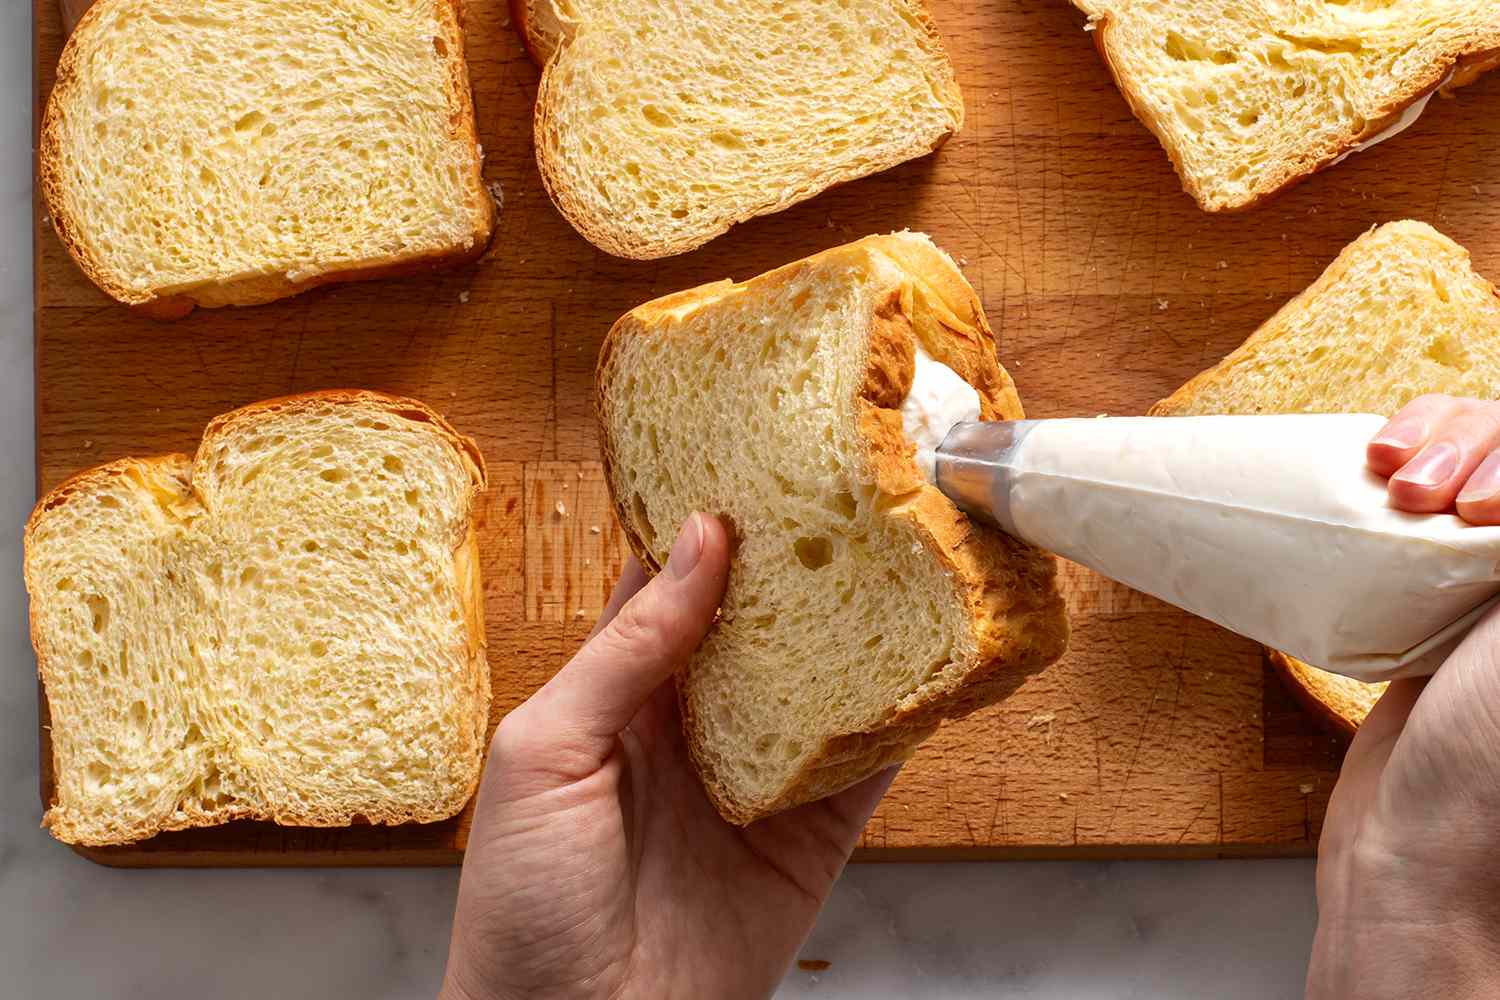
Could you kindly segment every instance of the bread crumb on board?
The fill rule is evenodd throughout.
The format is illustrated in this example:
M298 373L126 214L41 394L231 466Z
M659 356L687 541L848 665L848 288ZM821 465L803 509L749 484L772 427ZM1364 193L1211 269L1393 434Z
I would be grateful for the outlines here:
M567 515L567 510L566 505L561 501L557 501L555 508L556 513L559 517L563 517Z

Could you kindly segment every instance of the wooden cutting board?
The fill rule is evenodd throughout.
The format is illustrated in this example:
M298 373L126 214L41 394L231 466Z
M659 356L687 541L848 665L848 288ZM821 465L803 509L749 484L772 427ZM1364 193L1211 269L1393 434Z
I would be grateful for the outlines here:
M607 508L589 407L595 351L614 318L645 299L724 276L745 277L871 232L923 229L957 257L984 301L1031 416L1136 414L1230 350L1369 226L1405 216L1427 220L1472 249L1481 270L1500 276L1500 74L1433 106L1411 131L1247 215L1208 217L1184 196L1160 146L1132 117L1098 60L1080 15L1061 0L939 0L934 12L967 96L965 131L934 156L843 187L778 215L746 224L691 255L647 264L610 258L580 239L549 204L533 162L531 115L538 74L515 39L503 0L470 0L467 21L469 59L488 177L504 200L493 249L475 266L433 278L330 288L260 308L199 311L175 325L150 322L109 303L69 262L39 205L36 215L38 488L45 490L77 470L126 455L191 449L210 416L262 398L328 387L371 387L425 399L482 444L494 482L481 507L494 720L521 701L576 649L602 605L625 551ZM1298 855L1312 852L1343 748L1294 705L1253 644L1070 565L1062 573L1075 633L1070 653L1003 704L940 731L906 768L867 829L859 856L868 859L1153 856ZM171 834L131 847L83 853L113 865L305 865L457 863L471 818L424 826L318 831L249 824ZM38 121L63 41L55 0L35 0Z

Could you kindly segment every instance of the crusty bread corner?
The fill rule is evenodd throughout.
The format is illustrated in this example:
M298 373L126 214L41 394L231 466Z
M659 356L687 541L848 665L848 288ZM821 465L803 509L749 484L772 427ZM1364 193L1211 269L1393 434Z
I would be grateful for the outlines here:
M51 788L43 787L43 823L58 840L82 847L100 847L140 841L162 832L215 825L238 819L271 820L284 825L326 827L361 822L389 825L440 821L458 813L473 795L480 777L490 697L477 534L471 512L462 536L452 539L453 567L463 622L466 668L459 685L457 714L466 721L448 767L463 778L449 787L434 789L417 804L399 807L372 800L357 806L271 801L226 758L211 768L208 784L218 791L198 797L185 793L171 813L148 821L87 813L78 803L67 804L58 797L70 763L58 758L59 727L70 724L53 708L51 731L44 730L42 753L53 757ZM52 489L38 501L24 528L24 574L30 595L30 632L45 695L62 674L58 651L42 624L44 593L35 562L37 535L44 521L63 507L97 500L103 492L135 496L152 517L186 531L210 509L202 489L221 446L243 436L276 432L276 418L330 409L359 411L370 419L429 428L457 455L469 477L466 505L487 487L484 460L475 442L455 431L440 414L416 400L363 390L329 390L263 401L217 417L206 428L195 457L175 453L148 458L125 458L78 473ZM168 635L167 610L158 610L159 620L141 625ZM229 787L235 784L250 797L237 797ZM206 779L200 774L197 786L201 794Z
M434 0L432 7L439 34L434 40L444 54L449 136L469 150L466 204L461 208L472 217L468 235L442 247L370 255L364 259L314 266L298 266L295 273L272 266L230 275L215 275L174 287L134 287L103 260L88 231L88 221L79 217L62 167L69 154L62 136L64 119L73 108L91 100L82 91L83 66L99 43L97 27L113 7L137 0L94 0L64 44L39 131L37 183L58 238L83 273L108 296L155 320L177 320L199 307L247 306L267 303L327 284L410 276L457 266L479 259L490 245L498 210L482 179L482 161L465 54L460 0Z
M1367 683L1319 669L1278 651L1268 649L1267 654L1272 664L1298 702L1326 727L1348 737L1352 737L1386 689L1387 683Z
M968 657L959 669L946 669L890 707L877 725L828 740L772 800L746 803L715 772L703 744L704 732L678 679L688 746L710 797L724 818L742 825L799 804L823 798L907 757L942 723L1003 699L1029 674L1060 658L1067 646L1068 622L1056 582L1056 560L1049 554L968 520L942 493L922 479L898 412L914 378L914 347L920 343L932 357L948 365L980 392L982 420L1017 419L1025 416L1012 380L996 359L994 339L979 300L950 257L918 233L867 237L740 283L723 281L646 303L616 322L606 339L598 364L598 400L603 459L618 518L632 551L652 574L658 570L672 539L659 537L647 545L618 486L613 420L605 404L622 340L643 335L673 336L685 317L724 299L753 294L769 297L809 272L852 270L875 275L883 290L864 337L868 344L863 378L856 393L859 425L881 504L889 505L889 515L910 525L921 546L946 569L962 594L971 631Z
M920 99L850 110L863 91L837 92L847 73L809 84L806 79L759 81L754 91L756 114L723 114L725 88L745 87L712 74L708 95L685 94L688 84L636 95L626 114L617 100L599 104L598 94L627 88L625 81L610 81L579 52L609 33L595 26L623 7L588 5L595 0L511 0L517 24L528 49L543 67L534 112L536 159L545 190L562 215L590 243L609 254L629 259L658 259L692 251L749 219L782 211L823 191L935 152L964 126L964 98L932 17L922 0L882 0L870 6L896 10L907 58L895 63L879 54L843 53L844 62L858 71L881 65L880 81L916 71L923 79ZM655 146L685 123L662 129L649 117L680 101L697 133L689 150ZM797 101L833 106L819 117L843 121L833 141L807 122L793 130L768 126L798 113ZM604 53L594 53L605 65L653 68L639 53L617 52L619 37L644 45L642 31L612 36ZM883 120L885 134L866 133L863 145L852 143L843 130L869 120ZM676 39L671 55L676 66L684 42ZM575 114L569 102L596 102ZM651 18L654 12L630 10L630 17ZM767 145L766 135L781 136Z
M1207 212L1237 212L1253 209L1318 172L1332 166L1397 123L1408 108L1436 91L1446 98L1500 64L1500 17L1489 11L1477 16L1471 30L1448 33L1420 69L1402 80L1394 93L1364 115L1359 125L1313 140L1279 158L1276 168L1244 195L1227 196L1187 166L1183 142L1161 115L1150 107L1145 96L1159 81L1132 71L1116 39L1122 28L1121 0L1071 0L1075 7L1086 13L1093 43L1135 117L1159 140L1169 157L1185 191ZM1163 41L1180 25L1157 25ZM1294 35L1289 24L1279 37L1289 38ZM1137 4L1129 16L1144 8ZM1268 32L1278 25L1263 25Z

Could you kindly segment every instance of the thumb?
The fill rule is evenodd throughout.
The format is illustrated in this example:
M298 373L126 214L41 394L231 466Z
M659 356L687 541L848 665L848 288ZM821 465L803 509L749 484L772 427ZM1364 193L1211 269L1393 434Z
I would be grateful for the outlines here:
M664 569L625 603L616 615L540 690L503 720L495 738L503 766L544 769L563 782L578 780L596 771L614 749L616 739L658 687L688 660L710 630L727 582L730 548L724 526L715 518L695 513L683 524Z

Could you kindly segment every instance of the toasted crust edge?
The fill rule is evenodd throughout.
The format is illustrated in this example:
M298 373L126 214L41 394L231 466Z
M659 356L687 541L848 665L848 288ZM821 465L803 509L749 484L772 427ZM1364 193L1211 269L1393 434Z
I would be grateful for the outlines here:
M1500 65L1500 46L1458 50L1446 57L1450 62L1438 62L1408 96L1394 102L1367 120L1364 130L1308 151L1242 200L1223 200L1210 197L1186 171L1176 142L1138 98L1145 89L1112 58L1108 47L1115 19L1106 11L1091 11L1086 0L1072 0L1074 6L1089 16L1096 50L1135 118L1154 135L1167 154L1185 192L1207 213L1234 213L1252 210L1310 177L1337 164L1343 157L1397 122L1410 106L1436 91L1445 97L1477 80L1484 73ZM1444 82L1450 70L1453 76Z
M1330 683L1331 675L1279 651L1266 648L1267 657L1296 700L1324 726L1345 737L1352 737L1373 708L1374 700L1367 705L1350 698L1334 683ZM1364 685L1372 690L1373 699L1378 699L1387 687L1385 683Z
M547 144L542 140L561 90L552 80L556 54L564 47L546 55L534 107L533 132L536 159L544 188L554 205L573 228L591 244L609 254L626 259L651 260L683 254L704 245L742 223L761 216L772 215L816 197L834 187L889 170L902 163L928 156L961 131L965 117L964 99L951 60L923 0L893 0L906 6L930 41L934 57L947 68L946 107L950 121L949 127L925 147L913 143L908 149L870 162L863 168L819 179L819 187L800 193L789 193L773 202L723 215L693 234L659 242L638 238L631 232L611 228L610 220L591 218L547 153ZM527 50L536 58L529 39L528 16L523 12L517 23ZM513 12L528 0L511 0Z
M446 36L450 134L465 141L472 154L473 206L477 213L469 244L438 251L388 255L290 280L284 273L247 274L224 282L209 281L187 289L139 292L111 279L102 263L92 254L67 209L59 169L61 157L60 120L63 99L74 82L79 40L86 37L103 9L120 0L95 0L66 40L58 65L53 89L48 96L39 135L37 155L37 183L57 237L84 275L107 296L155 320L173 320L185 317L197 307L248 306L268 303L328 284L410 276L459 266L481 258L492 240L498 210L483 183L476 119L465 55L461 0L433 0L435 15Z
M678 688L688 750L711 801L725 819L740 826L841 790L905 758L945 720L958 718L1007 697L1028 675L1059 659L1067 647L1068 623L1063 600L1056 587L1055 557L970 521L946 497L921 479L905 436L880 432L881 417L868 415L878 406L866 408L860 423L881 492L908 497L904 511L930 554L950 570L968 606L976 652L972 663L910 694L875 727L834 738L771 802L749 805L736 801L712 775L693 735L692 710ZM722 281L651 301L618 320L605 339L597 368L595 402L605 474L615 512L632 552L653 575L661 568L639 536L615 486L615 452L605 400L616 348L633 322L647 327L667 314L705 304L753 283L784 282L804 269L852 256L869 265L876 255L905 274L907 281L888 289L868 332L870 347L858 406L894 400L896 407L909 389L913 375L912 346L920 337L911 314L913 285L920 282L950 310L947 320L938 323L946 344L925 344L980 390L983 419L1018 419L1024 416L1013 382L995 358L994 339L977 296L948 256L931 244L919 254L900 235L871 237L825 251L738 284ZM1007 615L1026 619L1006 630L996 627Z
M372 407L399 419L427 423L461 456L470 473L468 526L454 547L455 575L465 585L460 597L463 608L469 667L466 679L473 724L466 733L462 756L475 762L470 776L441 806L427 810L373 809L354 818L378 825L437 822L457 814L473 796L481 776L490 698L490 683L483 616L484 597L473 503L489 484L484 459L475 441L457 432L440 413L418 400L367 390L350 389L317 391L263 400L214 417L205 428L195 457L174 453L144 458L123 458L73 474L38 500L23 529L23 573L30 593L32 537L41 516L98 482L126 474L129 470L174 470L185 489L195 494L199 460L212 441L241 421L255 421L281 410L330 405ZM317 810L305 814L282 810L257 810L244 803L232 803L213 811L188 809L183 820L132 828L121 836L101 838L81 834L57 812L55 785L42 789L44 813L42 823L58 840L78 846L99 847L133 843L164 832L219 825L236 819L269 820L288 826L344 827L355 821L340 814ZM36 607L32 602L28 623L44 700L50 660L44 639L36 625ZM42 755L52 754L50 733L43 732ZM52 773L57 774L57 761L52 759Z

